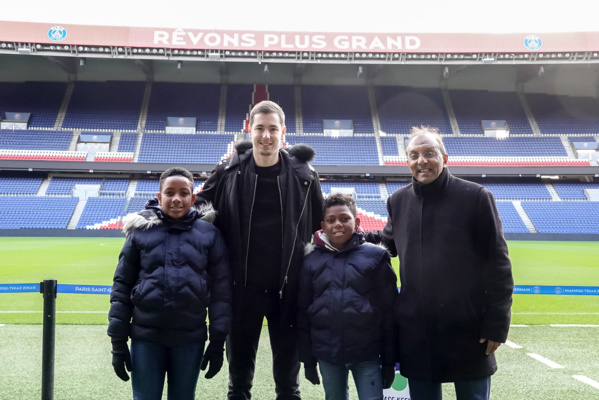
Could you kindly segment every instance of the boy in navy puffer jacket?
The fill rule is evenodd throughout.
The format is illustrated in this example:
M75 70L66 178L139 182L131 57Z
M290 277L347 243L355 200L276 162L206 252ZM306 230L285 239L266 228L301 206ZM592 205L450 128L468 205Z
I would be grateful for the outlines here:
M352 372L360 400L383 399L383 388L390 388L395 376L396 346L395 327L392 314L392 308L398 292L395 274L390 264L390 258L386 250L365 242L361 233L356 232L359 226L359 220L356 216L356 204L351 196L335 193L326 198L323 205L324 220L321 224L322 229L314 235L314 244L307 246L303 267L300 273L298 308L298 336L300 359L304 364L306 380L319 385L320 379L315 366L319 365L327 400L348 399L348 372Z
M129 380L126 369L132 372L133 399L161 399L166 374L168 378L168 400L193 400L200 369L204 370L210 364L206 378L212 378L223 365L224 342L231 326L231 277L225 245L219 230L204 219L214 218L212 209L197 210L191 207L194 201L192 173L183 168L174 167L167 170L160 176L160 191L157 198L148 201L143 211L125 217L123 232L128 236L119 257L110 299L108 334L111 338L114 370L118 377L125 381ZM210 345L203 352L208 335L206 323L208 308ZM126 344L131 336L131 352Z

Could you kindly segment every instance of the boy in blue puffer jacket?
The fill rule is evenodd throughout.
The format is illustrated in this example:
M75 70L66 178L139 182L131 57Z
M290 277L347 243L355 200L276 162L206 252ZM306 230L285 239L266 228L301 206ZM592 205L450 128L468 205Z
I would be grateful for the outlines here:
M193 400L200 370L210 365L205 377L210 379L222 368L224 343L231 326L231 277L225 245L219 230L207 221L215 216L210 207L201 211L191 207L194 201L192 173L183 168L175 167L166 170L160 177L160 192L155 199L149 200L142 212L128 215L124 220L123 231L127 237L120 254L110 298L108 334L111 338L113 359L112 364L117 376L125 381L129 380L126 369L132 372L133 399L162 399L165 376L168 376L168 400ZM209 345L204 353L208 332L206 324L207 308L209 319ZM126 344L131 336L131 352Z
M383 399L383 388L389 388L395 377L396 347L395 327L392 314L392 308L398 293L395 273L390 264L390 257L385 249L365 242L362 234L356 232L359 226L355 202L352 196L336 193L326 197L323 206L324 220L321 224L322 230L315 233L313 245L307 245L303 268L300 273L298 308L298 336L300 360L304 363L306 380L319 385L320 379L315 366L319 365L327 400L348 399L348 372L352 372L360 400Z

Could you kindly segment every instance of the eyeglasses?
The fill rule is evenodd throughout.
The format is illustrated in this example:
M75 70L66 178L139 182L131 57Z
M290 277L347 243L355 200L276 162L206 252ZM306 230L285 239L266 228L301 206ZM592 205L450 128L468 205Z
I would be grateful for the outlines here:
M412 161L416 161L421 157L422 157L427 160L432 159L434 159L438 155L436 152L432 151L428 151L426 152L421 154L417 153L412 153L409 155L409 159Z

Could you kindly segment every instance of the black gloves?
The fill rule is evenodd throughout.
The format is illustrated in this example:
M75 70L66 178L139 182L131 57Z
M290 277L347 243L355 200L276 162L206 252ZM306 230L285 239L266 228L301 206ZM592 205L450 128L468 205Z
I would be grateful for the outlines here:
M131 371L132 369L130 352L126 341L113 341L112 344L112 365L114 370L116 374L121 380L126 381L130 380L128 373L125 371Z
M381 373L382 375L382 381L383 389L387 389L390 388L394 381L395 377L395 366L393 365L382 365Z
M201 365L201 370L205 370L209 363L211 365L205 375L205 379L210 379L218 373L222 367L223 363L224 341L220 340L211 340L208 345L204 353L203 359Z
M320 385L320 378L317 369L316 365L312 366L308 366L304 365L305 373L305 378L314 385Z

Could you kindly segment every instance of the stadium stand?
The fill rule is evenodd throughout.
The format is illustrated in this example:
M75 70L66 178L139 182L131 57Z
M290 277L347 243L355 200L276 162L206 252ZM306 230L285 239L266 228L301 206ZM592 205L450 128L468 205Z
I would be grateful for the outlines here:
M300 143L306 144L312 147L316 151L316 156L313 165L379 165L378 153L375 138L372 136L365 136L343 137L336 138L320 136L297 136L287 135L287 141L288 145L292 145Z
M403 140L403 137L388 136L380 137L381 144L384 157L389 157L400 156L399 152L398 147L397 139Z
M0 130L0 149L27 150L40 150L63 151L67 151L73 135L73 131L35 130L6 130Z
M145 82L112 81L106 82L91 82L81 81L76 83L65 116L62 127L69 129L112 130L127 130L132 131L137 130L145 87Z
M340 181L321 181L321 188L323 193L327 195L331 193L331 188L346 188L355 189L358 198L380 198L381 196L379 186L377 182L366 182L354 181L350 182Z
M291 85L268 85L269 100L273 101L280 105L285 112L285 123L288 135L296 133L295 100L295 88Z
M134 152L136 143L138 138L138 133L121 133L120 139L117 151L125 153L130 152Z
M127 199L123 197L89 197L86 203L80 218L77 224L77 229L118 229L119 225L118 220L122 213Z
M149 104L145 128L146 132L164 132L167 117L196 117L196 131L201 132L216 132L218 128L218 110L220 94L220 84L212 84L174 83L156 82L152 86L152 91Z
M239 133L245 130L245 123L246 117L250 110L253 99L252 98L254 87L254 85L231 84L227 86L226 109L225 132L235 133Z
M567 159L568 155L559 137L511 137L503 139L498 139L491 137L444 137L443 141L448 154L453 157L469 156L488 157L563 157Z
M448 92L451 100L454 112L461 134L472 135L484 135L481 122L483 120L503 120L507 121L511 134L534 134L523 107L516 93L514 92L494 92L478 90L452 90Z
M529 231L522 220L515 207L511 201L498 201L497 204L497 208L502 222L504 233L529 233Z
M11 210L11 212L6 212L0 213L0 229L66 229L70 219L78 202L79 198L75 197L54 197L32 196L4 196L2 199L2 206L4 210Z
M127 194L127 190L129 183L129 179L118 179L106 178L104 181L102 186L100 190L100 196L124 196Z
M142 139L141 146L138 158L138 162L162 163L194 163L215 164L232 152L232 146L234 142L234 136L230 134L225 135L221 134L174 134L152 133L145 133Z
M544 134L578 134L599 133L599 99L588 97L580 97L562 96L537 93L530 93L526 95L528 103L538 125L540 130Z
M599 202L538 202L532 201L521 203L539 233L594 234L599 234Z
M5 112L26 112L31 113L28 127L33 128L54 128L63 98L68 84L61 82L0 82L0 115Z
M404 87L384 86L375 86L374 91L381 130L388 134L408 134L412 126L428 125L438 127L441 133L445 135L451 135L453 133L442 95L441 90L437 89L421 89Z
M78 184L85 185L96 185L100 186L103 180L100 178L77 178L57 177L53 177L50 182L46 191L46 195L71 195L73 190L74 186Z
M599 183L585 182L554 182L553 186L561 199L564 200L588 200L584 192L585 189L599 189Z
M30 178L28 177L0 177L0 194L25 195L35 195L38 191L43 180L43 178L39 177Z
M323 119L340 119L353 120L354 130L354 134L372 134L374 131L367 90L366 86L312 86L306 85L301 87L303 130L305 134L315 133L318 134L323 134Z

